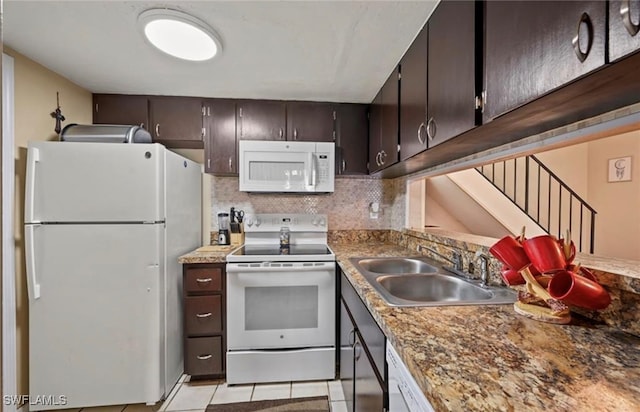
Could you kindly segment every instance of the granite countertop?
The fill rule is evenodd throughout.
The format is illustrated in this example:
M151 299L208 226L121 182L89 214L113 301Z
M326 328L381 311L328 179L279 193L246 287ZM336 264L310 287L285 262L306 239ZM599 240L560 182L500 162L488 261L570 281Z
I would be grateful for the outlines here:
M512 305L397 308L388 306L349 261L349 257L380 256L412 256L416 253L396 245L371 242L345 244L337 243L331 245L344 272L366 304L381 328L397 350L423 392L437 411L531 411L640 411L640 338L574 315L570 325L556 325L531 320L515 314Z
M240 246L236 245L210 245L208 246L203 246L178 258L178 262L182 264L205 263L226 263L226 256Z

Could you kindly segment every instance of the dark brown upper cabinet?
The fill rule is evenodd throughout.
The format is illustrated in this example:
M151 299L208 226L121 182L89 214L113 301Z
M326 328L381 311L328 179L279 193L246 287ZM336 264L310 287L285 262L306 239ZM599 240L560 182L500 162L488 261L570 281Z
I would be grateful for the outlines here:
M240 140L286 140L286 104L282 101L252 100L242 100L237 102L237 138Z
M154 142L161 143L170 148L204 148L203 137L205 133L203 126L203 107L201 98L189 97L151 96L149 98L150 118L152 127L150 130Z
M400 129L401 161L411 157L427 148L427 136L426 132L427 114L427 29L425 25L400 61L400 71L401 75L400 86Z
M368 173L367 166L367 151L363 149L368 147L368 105L364 104L351 104L343 103L335 105L336 113L335 129L336 133L336 140L335 144L336 150L336 175L365 175Z
M107 124L138 125L148 130L149 116L147 96L133 95L107 94L93 94L93 124Z
M486 1L485 6L485 96L483 121L489 121L599 68L605 64L606 1Z
M609 61L615 61L634 52L640 51L640 3L637 1L623 0L625 1L613 0L609 0Z
M334 109L334 105L330 103L312 102L286 102L287 131L287 140L298 141L331 142L335 141L335 130L334 126L336 114Z
M369 139L368 162L368 170L370 174L382 169L380 161L382 146L381 123L382 123L382 89L380 89L372 102L370 106L369 123Z
M236 123L236 101L228 99L207 99L203 102L204 126L206 131L204 140L205 156L205 172L216 175L227 176L234 176L238 175L237 162Z
M398 162L399 130L399 117L398 113L399 105L399 66L396 67L383 85L371 106L369 137L369 172L374 173Z
M382 140L380 161L383 168L398 162L399 157L398 153L399 137L399 67L396 67L382 88L382 102L381 141Z
M472 1L443 0L438 5L428 21L428 77L427 110L428 118L425 129L428 140L427 144L430 148L459 135L475 127L476 123L476 97L477 93L476 82L476 3ZM401 80L404 81L404 72Z

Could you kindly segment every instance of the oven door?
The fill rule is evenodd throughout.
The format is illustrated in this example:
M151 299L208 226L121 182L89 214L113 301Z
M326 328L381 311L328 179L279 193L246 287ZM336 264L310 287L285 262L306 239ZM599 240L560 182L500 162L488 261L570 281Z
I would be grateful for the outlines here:
M239 350L335 346L335 262L266 262L264 263L227 263L227 336L228 350Z

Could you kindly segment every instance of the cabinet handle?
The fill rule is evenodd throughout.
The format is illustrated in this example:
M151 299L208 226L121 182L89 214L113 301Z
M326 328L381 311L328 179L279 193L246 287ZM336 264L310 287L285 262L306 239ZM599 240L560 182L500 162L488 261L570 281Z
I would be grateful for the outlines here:
M99 106L97 102L95 105L95 112L98 113L99 111Z
M381 152L378 152L376 156L376 162L377 166L381 166L380 160Z
M211 160L209 157L207 160L207 169L210 169L211 167Z
M348 344L349 346L353 346L355 343L355 329L353 329L349 332L348 339Z
M201 318L207 318L213 315L211 314L213 313L209 312L207 313L200 313L196 314L196 317Z
M356 341L353 346L354 350L354 360L358 361L362 353L362 349L361 345L359 341Z
M208 106L207 109L207 115L209 118L210 114L210 106Z
M427 134L428 139L431 141L435 138L437 130L436 125L436 123L433 117L432 117L428 120L426 128Z
M421 145L424 145L426 141L422 136L422 129L426 127L424 122L422 122L419 126L417 132L417 134L418 140Z
M207 360L213 357L212 356L211 354L206 354L208 355L198 355L197 358L199 360Z
M279 138L282 139L283 139L283 130L281 127L279 130Z
M572 38L572 43L574 51L580 62L584 62L588 56L593 42L593 26L590 18L587 13L583 13L581 16L577 26L577 30L576 35ZM583 52L580 47L580 30L584 23L586 27L588 32L588 41L586 51Z
M342 163L342 172L345 172L346 168L346 162L343 158Z
M381 154L380 159L381 159L380 164L381 162L381 166L385 164L385 160L387 156L386 152L383 149L380 154Z
M140 123L140 127L143 128L145 128L145 124L144 123Z
M155 126L155 131L156 137L160 137L160 133L159 128L160 130L160 125L158 122Z
M207 283L212 281L212 278L198 278L197 277L196 282L201 283Z
M293 134L294 140L297 140L298 132L297 133L297 128L294 128L294 132Z
M630 0L622 0L620 7L620 15L624 26L631 36L635 36L638 32L640 28L640 24L636 24L632 22L631 15L631 11Z
M228 163L229 169L229 171L232 171L233 169L232 157L229 157Z

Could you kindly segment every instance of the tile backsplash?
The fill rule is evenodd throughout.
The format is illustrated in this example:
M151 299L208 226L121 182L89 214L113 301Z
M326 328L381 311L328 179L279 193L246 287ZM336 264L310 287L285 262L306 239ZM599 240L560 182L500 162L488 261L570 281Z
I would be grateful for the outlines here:
M313 213L328 214L329 230L376 229L391 229L400 230L405 226L406 178L388 179L379 179L366 177L350 178L339 178L335 180L335 192L330 194L265 194L238 192L238 177L220 177L214 176L212 180L211 197L211 231L217 231L217 212L229 212L231 207L244 210L246 214L265 213ZM381 211L376 220L369 217L369 204L373 202L379 202Z

